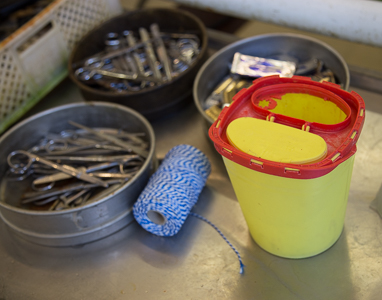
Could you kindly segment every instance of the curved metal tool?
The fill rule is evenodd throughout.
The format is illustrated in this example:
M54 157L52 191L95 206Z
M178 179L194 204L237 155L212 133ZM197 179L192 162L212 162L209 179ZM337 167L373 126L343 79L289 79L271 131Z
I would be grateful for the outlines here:
M21 174L25 173L31 166L34 162L38 162L64 173L90 183L96 184L103 187L108 187L108 184L104 181L95 177L91 176L68 165L61 165L26 151L22 150L18 150L10 153L7 158L7 161L11 169L14 173ZM14 161L19 157L19 162ZM20 161L26 161L26 163L20 163Z

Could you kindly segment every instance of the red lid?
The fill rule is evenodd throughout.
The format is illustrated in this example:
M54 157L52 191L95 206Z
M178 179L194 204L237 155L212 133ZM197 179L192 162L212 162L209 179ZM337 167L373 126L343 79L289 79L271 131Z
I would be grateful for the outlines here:
M214 143L217 150L220 154L244 166L266 173L285 177L298 178L313 178L321 176L331 171L339 164L356 153L356 144L363 126L365 115L365 107L363 99L355 92L350 93L341 89L338 85L326 82L320 83L305 77L296 76L289 78L274 76L269 76L254 80L252 86L239 92L230 106L224 108L218 118L210 128L209 135ZM234 120L242 117L251 117L271 121L303 130L307 130L322 137L327 145L327 155L321 160L315 163L302 165L274 162L250 155L237 149L229 143L226 134L227 126ZM318 122L310 122L301 118L292 117L287 115L273 112L274 104L271 100L287 93L301 93L316 96L333 103L345 114L339 123L325 124ZM259 105L259 101L266 98L270 100L269 105L265 107Z

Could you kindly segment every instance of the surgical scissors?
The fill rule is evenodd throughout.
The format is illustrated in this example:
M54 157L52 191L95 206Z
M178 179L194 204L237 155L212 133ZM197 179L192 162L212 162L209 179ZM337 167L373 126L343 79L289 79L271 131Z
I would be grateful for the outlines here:
M22 150L17 150L10 153L7 158L8 165L10 166L12 172L18 174L24 174L31 166L34 162L38 162L48 166L59 171L87 182L95 184L106 188L108 186L107 182L78 170L75 168L68 165L61 165L26 151ZM16 156L20 159L19 163L15 163ZM25 161L26 158L26 163L22 163L22 159Z

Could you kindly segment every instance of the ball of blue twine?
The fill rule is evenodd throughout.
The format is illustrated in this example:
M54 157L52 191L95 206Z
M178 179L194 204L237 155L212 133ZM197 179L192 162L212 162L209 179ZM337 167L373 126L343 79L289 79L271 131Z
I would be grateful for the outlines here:
M178 233L188 216L191 215L204 221L213 227L223 238L233 250L238 257L240 265L240 273L243 273L243 264L239 253L223 234L215 225L205 218L195 213L191 212L192 207L195 205L211 171L211 166L207 157L198 149L189 145L182 144L174 147L168 152L157 170L150 178L145 188L140 195L133 207L133 213L136 220L144 229L153 234L160 236L172 236Z

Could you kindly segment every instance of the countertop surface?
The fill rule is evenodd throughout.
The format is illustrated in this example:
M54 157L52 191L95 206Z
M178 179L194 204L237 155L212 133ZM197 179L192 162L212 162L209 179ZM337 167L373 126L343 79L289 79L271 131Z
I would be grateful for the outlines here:
M239 273L239 262L234 252L211 226L191 216L187 219L179 233L173 237L158 237L147 232L135 222L116 233L101 240L78 247L55 248L36 245L18 238L11 233L4 223L0 221L0 299L158 299L376 299L380 299L382 291L382 220L370 206L377 194L382 182L382 95L365 90L350 87L362 96L366 104L366 120L359 140L351 184L344 229L340 238L330 249L315 257L294 260L277 257L261 249L252 239L220 156L215 150L207 135L207 124L190 98L187 105L177 112L152 122L156 137L156 151L158 158L162 158L173 146L184 143L195 146L207 155L212 165L212 172L193 211L207 218L217 226L241 254L245 267L244 275ZM84 101L74 84L66 79L27 114L29 115L60 104Z

